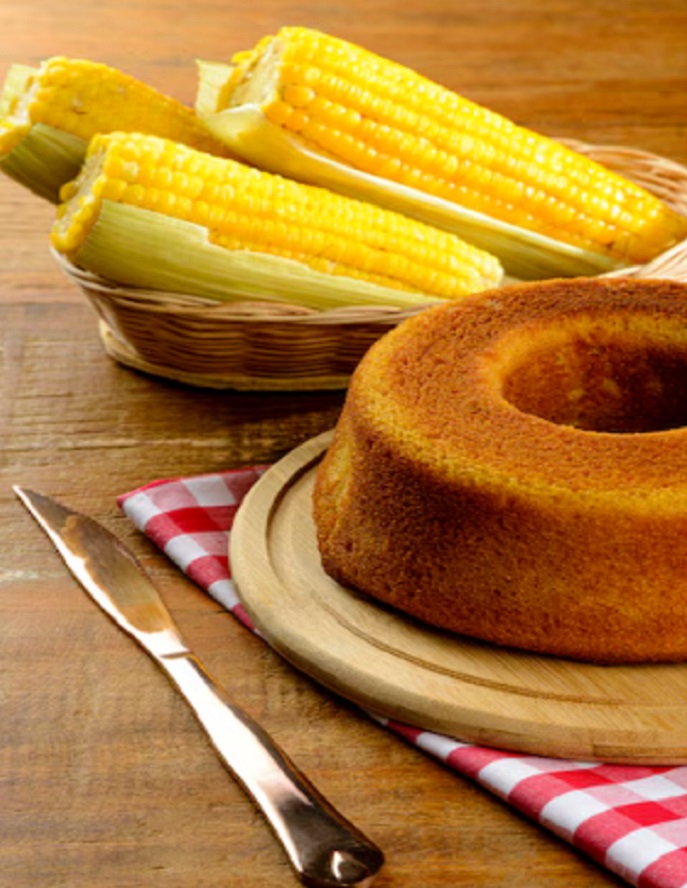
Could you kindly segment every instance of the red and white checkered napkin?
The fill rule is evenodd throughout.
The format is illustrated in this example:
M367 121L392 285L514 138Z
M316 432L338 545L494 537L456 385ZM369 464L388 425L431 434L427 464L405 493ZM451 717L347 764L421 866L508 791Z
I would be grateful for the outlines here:
M445 763L449 769L470 778L579 849L638 888L680 888L687 885L687 767L632 767L541 758L496 751L378 718L378 722ZM227 537L242 498L263 471L262 467L188 478L154 482L118 498L124 513L194 581L249 628L253 627L236 594L227 555Z

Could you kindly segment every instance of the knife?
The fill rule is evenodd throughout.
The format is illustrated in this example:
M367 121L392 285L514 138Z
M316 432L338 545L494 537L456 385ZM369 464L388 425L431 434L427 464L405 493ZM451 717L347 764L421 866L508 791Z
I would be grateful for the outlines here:
M227 769L233 774L268 820L302 884L316 888L370 888L383 864L383 853L328 802L266 733L222 691L185 642L158 593L135 558L115 536L91 518L71 510L49 497L15 485L13 490L52 541L69 569L97 604L150 654L186 699Z

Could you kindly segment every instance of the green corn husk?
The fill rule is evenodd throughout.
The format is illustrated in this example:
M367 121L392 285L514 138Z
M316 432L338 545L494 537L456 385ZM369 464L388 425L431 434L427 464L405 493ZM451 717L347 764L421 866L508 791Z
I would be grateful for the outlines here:
M87 146L84 141L72 135L44 124L35 124L8 153L0 157L0 169L11 178L37 195L53 203L59 203L59 192L62 185L76 177L84 158Z

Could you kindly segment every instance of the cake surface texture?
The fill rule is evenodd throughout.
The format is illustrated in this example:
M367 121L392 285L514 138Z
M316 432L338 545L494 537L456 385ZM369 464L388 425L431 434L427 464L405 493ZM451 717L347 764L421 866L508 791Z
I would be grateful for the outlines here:
M612 278L559 280L510 286L424 310L381 338L367 353L354 374L333 440L317 472L313 504L323 568L336 580L431 625L499 645L601 663L687 660L687 285L670 281Z

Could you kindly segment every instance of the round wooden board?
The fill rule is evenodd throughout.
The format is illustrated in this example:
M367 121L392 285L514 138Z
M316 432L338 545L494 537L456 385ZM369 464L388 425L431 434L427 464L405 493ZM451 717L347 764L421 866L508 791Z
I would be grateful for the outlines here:
M330 431L302 445L273 466L250 491L240 509L231 535L230 554L233 575L241 598L256 626L277 652L320 683L372 712L465 741L524 753L577 759L639 764L681 764L687 762L687 664L598 666L500 648L435 630L337 584L322 570L311 512L311 497L316 467L331 438Z

